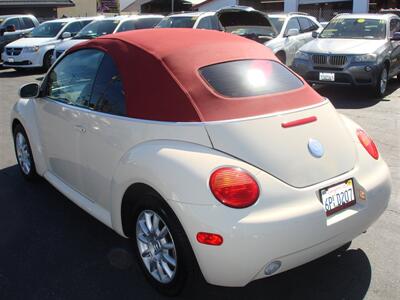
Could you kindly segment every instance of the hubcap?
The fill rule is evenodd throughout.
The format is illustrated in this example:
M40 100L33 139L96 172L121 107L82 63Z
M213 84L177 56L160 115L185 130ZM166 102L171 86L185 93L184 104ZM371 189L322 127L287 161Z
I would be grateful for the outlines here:
M385 92L387 84L387 79L388 75L387 74L387 70L385 69L383 69L381 76L380 87L380 91L382 95Z
M27 142L24 136L21 132L18 132L16 136L16 149L18 161L24 174L28 175L30 172L32 164Z
M158 214L151 210L146 210L141 212L137 220L136 227L136 234L137 244L141 258L148 271L154 279L164 284L170 283L173 279L176 273L177 267L177 257L176 248L171 234L166 224Z

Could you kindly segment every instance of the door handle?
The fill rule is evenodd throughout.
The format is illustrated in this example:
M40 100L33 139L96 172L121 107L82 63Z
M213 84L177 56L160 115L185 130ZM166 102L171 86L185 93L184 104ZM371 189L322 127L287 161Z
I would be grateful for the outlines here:
M86 128L84 126L80 125L75 125L74 128L81 133L85 133L86 132Z

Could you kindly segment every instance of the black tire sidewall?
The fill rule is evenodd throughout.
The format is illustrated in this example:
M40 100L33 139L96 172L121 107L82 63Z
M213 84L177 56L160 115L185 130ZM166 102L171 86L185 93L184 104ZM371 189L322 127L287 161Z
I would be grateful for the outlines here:
M50 51L46 53L43 59L43 68L46 72L51 66L51 53Z
M32 152L29 140L25 130L22 125L18 124L14 129L13 131L14 149L19 169L25 179L31 181L37 178L37 176L36 169ZM24 137L27 143L29 153L31 161L31 168L29 173L27 174L24 173L21 166L19 161L18 158L16 146L16 134L21 133Z
M174 279L169 284L163 284L154 279L147 269L142 260L137 244L135 231L130 234L132 241L132 245L139 265L150 284L154 287L161 293L168 296L174 296L180 293L184 288L186 283L194 278L196 267L196 263L191 246L181 225L171 208L159 196L152 194L147 194L135 203L131 214L133 222L131 225L132 230L136 230L136 224L138 217L143 210L151 210L157 213L161 217L168 227L173 238L175 244L177 255L177 267Z
M382 75L382 71L386 69L387 74L388 73L388 69L384 64L379 70L379 72L377 78L376 85L374 87L375 96L379 98L381 98L385 96L387 89L387 85L385 91L382 93L380 89L380 84ZM387 81L388 79L388 74L387 76Z

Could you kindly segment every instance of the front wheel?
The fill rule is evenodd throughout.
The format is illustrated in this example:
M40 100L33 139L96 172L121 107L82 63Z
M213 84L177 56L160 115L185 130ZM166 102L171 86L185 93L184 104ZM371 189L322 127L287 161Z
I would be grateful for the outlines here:
M378 77L376 83L374 87L375 96L378 98L380 98L384 97L385 94L387 89L388 75L388 68L385 66L384 66L381 71L381 72Z
M15 151L19 167L21 172L25 179L30 181L36 179L38 175L37 175L34 161L29 141L26 133L22 125L18 124L13 131Z
M198 267L191 246L181 225L174 213L164 201L157 195L147 194L142 197L135 206L132 216L135 223L134 243L135 250L138 262L151 284L161 293L170 296L177 295L190 283L191 287L195 282L194 278L198 276Z

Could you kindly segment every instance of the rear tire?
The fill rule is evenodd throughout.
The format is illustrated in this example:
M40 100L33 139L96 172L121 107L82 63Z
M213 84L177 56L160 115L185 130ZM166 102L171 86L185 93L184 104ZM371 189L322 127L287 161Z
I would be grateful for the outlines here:
M179 221L172 210L158 194L147 192L133 204L131 214L133 225L130 227L137 232L130 232L130 236L132 237L134 250L138 263L150 284L154 287L161 293L168 296L173 296L177 295L187 286L193 287L200 280L194 280L199 277L200 272L190 243ZM166 231L164 238L161 235L162 230ZM150 226L144 221L150 220Z
M38 176L35 165L28 137L22 125L17 123L13 131L14 143L14 147L19 168L25 180L31 181L36 180Z

